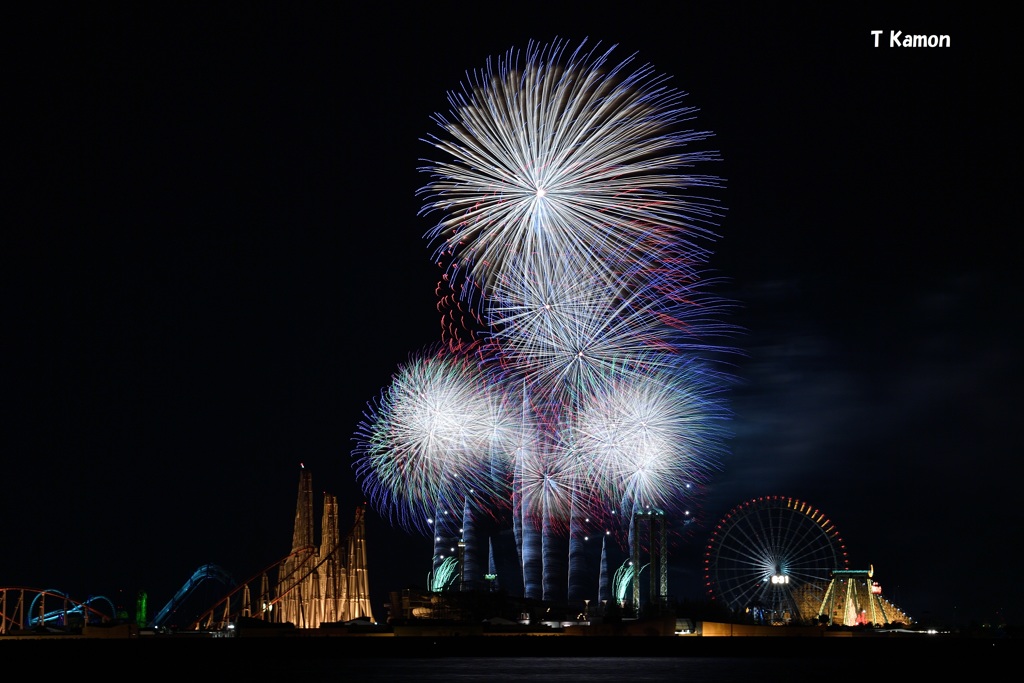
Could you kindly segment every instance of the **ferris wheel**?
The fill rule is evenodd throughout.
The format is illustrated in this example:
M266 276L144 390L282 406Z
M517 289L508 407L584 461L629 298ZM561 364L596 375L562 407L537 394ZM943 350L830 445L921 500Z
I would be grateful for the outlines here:
M725 605L733 611L749 614L757 623L806 623L817 617L834 570L848 569L848 560L843 542L831 520L819 510L806 502L783 496L763 496L745 502L735 507L718 522L709 539L705 554L705 586L710 598Z

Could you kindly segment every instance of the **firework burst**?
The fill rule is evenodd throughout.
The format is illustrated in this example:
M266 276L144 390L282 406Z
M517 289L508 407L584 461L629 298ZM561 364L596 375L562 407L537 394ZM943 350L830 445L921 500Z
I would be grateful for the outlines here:
M506 498L504 468L519 438L520 422L504 410L504 397L487 382L474 362L430 350L413 357L396 372L391 383L382 393L358 427L354 468L364 490L378 510L386 510L394 523L411 530L430 531L429 519L439 505L457 506L472 492L498 502Z
M575 263L564 258L549 262L543 270L511 269L497 282L488 307L489 331L487 336L496 357L526 376L537 391L564 403L575 403L575 396L589 394L599 389L611 375L652 370L663 366L687 346L687 335L697 326L687 319L694 306L687 307L668 299L651 299L648 288L639 286L651 282L633 273L622 274L614 286L579 269Z
M692 504L690 485L705 482L720 463L724 450L728 412L720 396L717 374L691 361L671 371L661 370L650 376L637 374L616 376L584 400L573 424L572 448L586 481L593 482L596 489L594 496L617 508L624 520L638 509L652 507L678 514Z
M614 282L620 263L632 261L637 253L677 253L684 248L689 260L701 260L707 252L699 244L710 237L721 210L698 192L720 185L716 177L688 172L696 164L718 158L713 152L689 149L691 145L709 138L710 132L681 129L696 111L682 104L686 94L675 89L649 65L636 65L632 56L616 64L610 60L614 46L602 52L599 45L587 50L585 43L570 53L564 40L548 45L530 43L522 60L517 50L473 73L461 92L449 94L452 118L434 117L444 134L428 137L428 142L451 158L422 167L433 179L420 191L425 199L424 213L440 212L441 220L426 234L439 253L450 254L453 267L464 267L485 294L510 263L525 255L542 267L555 257L568 257L584 271L599 274Z
M732 350L712 342L736 331L719 321L729 304L710 294L706 268L721 209L705 194L721 186L718 177L693 171L718 156L699 148L712 134L688 127L696 111L662 74L630 57L613 62L611 49L559 41L510 51L471 74L460 90L449 94L450 114L433 117L440 131L424 140L445 159L423 161L430 180L418 193L425 200L422 212L438 219L424 235L443 274L437 291L443 332L441 344L400 368L359 426L354 468L373 504L406 529L431 532L427 519L437 510L458 511L474 530L477 509L510 506L526 598L559 598L582 599L591 593L586 533L615 518L620 529L640 510L683 511L691 502L691 485L704 482L724 454L726 412L719 393L729 380L698 359Z

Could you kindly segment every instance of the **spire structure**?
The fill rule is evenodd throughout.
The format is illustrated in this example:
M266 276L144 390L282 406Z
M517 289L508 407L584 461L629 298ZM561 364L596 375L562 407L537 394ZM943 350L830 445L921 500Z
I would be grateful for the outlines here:
M300 628L314 628L319 625L320 619L316 609L320 594L318 578L316 572L318 553L314 545L313 506L311 475L303 466L300 474L291 553L278 569L278 599L276 619L282 623L289 622Z
M355 520L351 533L343 539L339 532L338 505L336 496L324 492L319 547L314 543L313 502L311 473L303 466L300 477L291 552L279 568L276 593L278 597L275 622L293 624L298 628L317 628L323 623L342 622L361 617L373 618L370 604L365 537L365 516L363 507L356 507Z
M348 540L347 578L346 587L345 606L349 619L360 617L368 617L373 621L372 609L370 604L365 535L365 508L358 505L355 512L355 521Z

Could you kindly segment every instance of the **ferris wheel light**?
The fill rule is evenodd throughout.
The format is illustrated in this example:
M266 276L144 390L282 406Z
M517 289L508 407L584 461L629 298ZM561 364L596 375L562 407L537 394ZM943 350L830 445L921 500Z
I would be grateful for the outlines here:
M710 536L704 557L705 583L709 597L718 597L738 611L750 605L759 605L757 619L766 623L788 623L794 619L811 619L814 614L800 614L805 609L817 611L804 605L805 587L828 582L834 570L849 565L841 536L821 528L810 508L802 507L792 499L771 497L751 500L734 508L720 519ZM765 529L786 529L782 535L765 533Z

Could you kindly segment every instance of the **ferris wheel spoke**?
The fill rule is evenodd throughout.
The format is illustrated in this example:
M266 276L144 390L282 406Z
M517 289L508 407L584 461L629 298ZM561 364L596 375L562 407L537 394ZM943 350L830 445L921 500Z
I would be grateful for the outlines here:
M773 621L813 617L815 600L819 600L833 570L846 568L842 542L830 521L818 510L799 500L778 496L767 496L748 501L729 512L717 525L708 543L705 559L707 588L710 595L734 610L761 610Z

